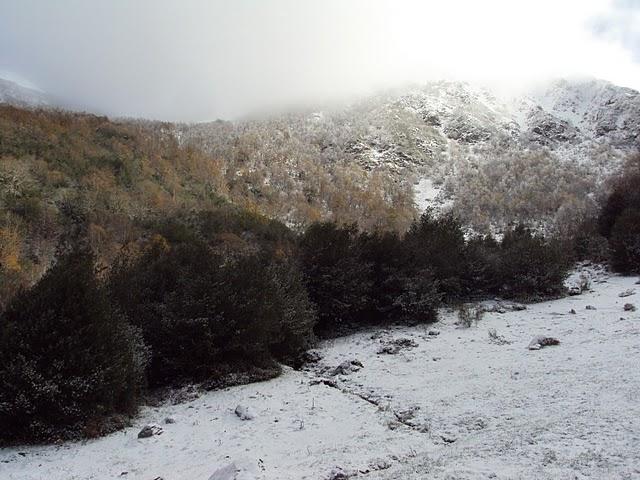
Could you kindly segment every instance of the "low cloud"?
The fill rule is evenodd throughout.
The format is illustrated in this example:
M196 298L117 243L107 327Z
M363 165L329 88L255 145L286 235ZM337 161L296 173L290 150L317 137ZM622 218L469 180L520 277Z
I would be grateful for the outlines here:
M140 116L159 119L195 121L237 117L259 110L343 98L409 82L451 78L492 83L508 89L551 77L588 74L640 89L637 41L637 0L612 4L606 0L539 0L535 2L498 1L356 0L136 0L89 1L85 0L4 0L0 20L0 71L10 71L51 94L66 99L71 105L114 115Z
M614 2L609 12L594 20L593 25L594 32L601 37L609 41L618 43L630 52L636 62L640 62L640 0L619 0Z

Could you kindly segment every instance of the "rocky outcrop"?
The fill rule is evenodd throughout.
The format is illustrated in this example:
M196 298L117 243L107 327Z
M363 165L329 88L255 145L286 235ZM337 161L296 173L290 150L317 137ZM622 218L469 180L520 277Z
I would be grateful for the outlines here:
M559 345L560 341L555 338L542 335L541 336L537 336L532 339L527 348L530 350L539 350L544 347L549 346Z

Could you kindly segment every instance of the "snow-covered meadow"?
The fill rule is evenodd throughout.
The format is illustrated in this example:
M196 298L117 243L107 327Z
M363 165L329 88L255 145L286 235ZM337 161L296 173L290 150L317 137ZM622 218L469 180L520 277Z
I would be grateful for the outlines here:
M191 480L215 478L258 479L321 479L336 478L397 479L640 479L640 312L625 310L625 303L640 306L640 286L633 277L600 277L585 294L533 305L522 311L495 308L470 328L458 328L454 312L443 312L439 323L433 325L373 330L323 343L318 350L323 359L301 371L287 369L281 377L267 382L205 393L183 404L144 408L132 427L101 439L53 446L0 449L0 477L4 480L140 479ZM538 334L559 338L561 345L528 351L529 341ZM151 437L138 439L138 432L147 424L159 425ZM253 419L241 420L234 410L239 405Z

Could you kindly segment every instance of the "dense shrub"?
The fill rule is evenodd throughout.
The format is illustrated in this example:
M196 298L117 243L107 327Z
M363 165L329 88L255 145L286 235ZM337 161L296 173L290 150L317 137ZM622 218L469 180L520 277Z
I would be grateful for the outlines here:
M500 243L491 235L484 236L475 236L470 238L467 242L465 252L466 264L462 279L462 283L468 292L470 297L480 297L488 295L500 295L503 283L501 276L500 262L501 254Z
M372 264L361 257L359 249L359 235L355 226L340 227L333 223L314 223L305 232L300 240L301 262L305 274L307 290L311 299L318 308L318 331L320 332L357 324L370 307L371 303L370 297L372 285Z
M640 209L630 208L625 210L618 216L612 229L609 241L611 252L611 265L614 270L624 273L640 273Z
M410 253L412 264L423 270L430 270L438 281L440 290L447 299L461 298L468 294L467 287L462 280L467 269L466 246L464 235L460 224L454 216L449 214L438 217L427 211L415 222L411 226L405 237L405 244Z
M636 273L640 271L640 156L635 156L629 160L620 176L614 180L612 191L603 206L598 222L601 234L608 239L610 248L611 266L616 270L623 273Z
M598 227L597 219L593 218L586 218L578 227L569 238L571 253L575 261L583 261L588 260L600 263L607 263L610 258L610 253L607 239L601 233Z
M211 380L239 370L266 368L274 372L273 354L292 355L310 343L315 316L294 266L274 263L263 255L223 256L214 252L205 242L194 238L183 237L185 241L170 244L162 237L156 237L141 255L135 258L124 256L113 269L109 286L114 298L135 325L139 326L152 349L149 379L153 386L177 384L186 381Z
M441 296L438 283L430 265L418 262L410 249L412 245L393 232L361 233L353 226L339 226L333 223L318 223L309 227L301 238L300 252L310 298L317 304L319 320L317 331L322 335L333 335L356 327L378 323L430 322L436 320L436 312Z
M364 233L359 238L358 246L363 262L371 266L371 286L366 321L392 323L399 322L426 322L435 321L437 308L441 298L437 283L431 270L415 263L407 244L396 233L390 232Z
M353 227L341 227L331 223L313 224L303 235L300 242L302 262L311 299L317 304L319 313L318 334L336 335L345 329L376 323L426 322L435 320L439 302L457 303L490 295L534 299L560 295L570 260L560 242L545 238L522 226L507 232L499 243L491 235L466 238L459 222L451 215L437 217L429 211L413 224L404 238L392 232L360 233Z
M276 261L271 264L268 272L270 281L273 285L275 293L273 300L277 302L280 314L279 327L270 347L272 353L276 358L286 361L294 360L301 352L313 346L314 338L313 331L317 318L316 308L310 299L305 286L302 272L298 264L291 261Z
M568 271L570 259L557 241L546 239L542 236L525 227L520 225L505 234L500 245L499 270L498 278L501 283L501 293L508 297L528 298L532 299L558 295L563 291L563 282Z
M559 241L548 239L521 225L507 232L499 243L490 235L466 238L459 221L450 214L438 217L427 211L409 230L404 241L410 260L406 266L419 267L424 272L431 272L445 301L454 303L487 295L500 295L509 297L540 298L561 293L565 276L569 266L568 258Z
M90 423L100 423L100 419L109 414L134 412L143 383L147 352L138 331L127 323L122 315L113 310L95 275L93 255L82 249L62 256L33 288L18 295L0 318L0 438L7 440L49 440L59 436L64 437L79 433Z

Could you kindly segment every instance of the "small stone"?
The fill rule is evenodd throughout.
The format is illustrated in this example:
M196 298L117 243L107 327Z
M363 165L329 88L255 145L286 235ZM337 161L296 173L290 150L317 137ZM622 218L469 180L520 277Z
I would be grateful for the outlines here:
M552 337L542 336L537 336L532 339L527 348L530 350L539 350L544 347L549 346L555 345L559 345L560 341Z
M428 333L429 336L436 336L440 335L440 331L436 330L430 330Z
M164 419L164 423L167 424L174 424L176 423L174 418L170 417L168 417Z
M388 340L384 340L383 344L380 348L377 353L380 354L389 354L391 355L396 354L405 349L409 349L414 348L419 346L415 341L410 338L397 338L399 339Z
M572 309L568 312L571 314L576 314L576 313L575 309Z
M318 363L321 359L322 361L322 355L316 350L308 350L310 351L306 351L303 355L303 360L307 363Z
M333 469L332 469L327 478L327 480L347 480L348 478L347 474L341 469L341 468L337 467Z
M235 409L235 413L241 420L246 421L255 419L255 416L251 410L247 407L242 405L238 405Z
M232 463L228 465L215 471L209 478L209 480L235 480L237 477L237 469L236 464Z
M362 367L362 363L357 360L346 360L329 372L331 376L343 375L347 375L354 372L358 371Z
M632 312L636 311L636 307L632 304L630 303L628 303L624 305L624 311L631 312Z
M635 290L631 289L627 290L626 290L620 293L618 296L622 298L630 296L635 295Z
M393 355L399 353L400 349L398 346L394 345L385 345L379 348L376 354L380 355L384 354Z
M457 440L457 438L451 435L447 434L445 434L441 435L441 437L444 442L448 444L455 443Z
M139 433L138 434L138 438L140 439L152 437L156 433L157 429L150 425L146 425L148 426L143 427Z
M587 310L591 310L595 311L596 309L595 307L591 305L588 305L584 308Z

